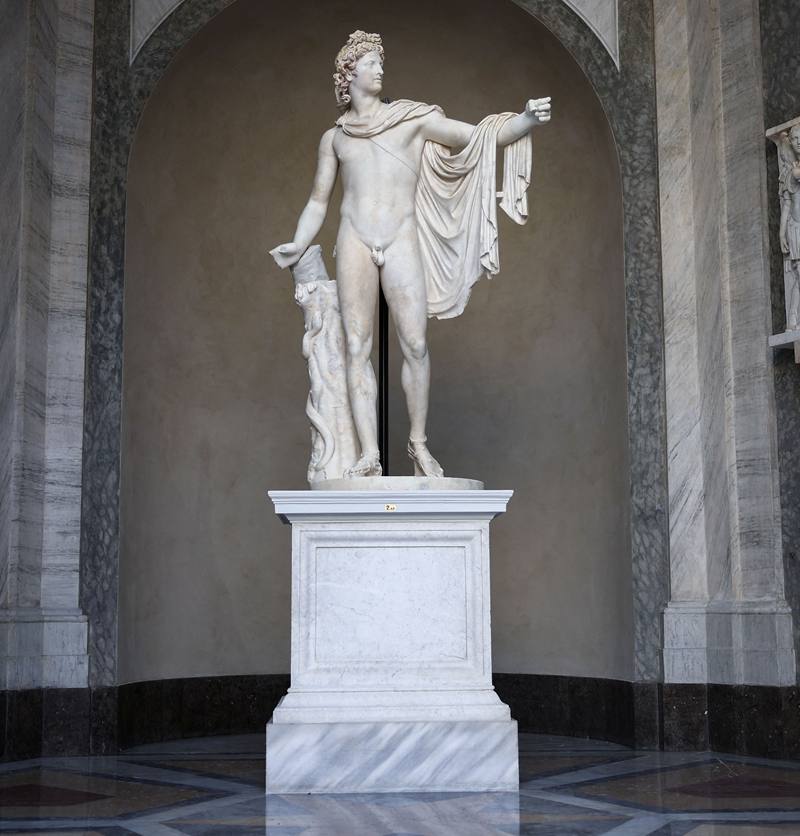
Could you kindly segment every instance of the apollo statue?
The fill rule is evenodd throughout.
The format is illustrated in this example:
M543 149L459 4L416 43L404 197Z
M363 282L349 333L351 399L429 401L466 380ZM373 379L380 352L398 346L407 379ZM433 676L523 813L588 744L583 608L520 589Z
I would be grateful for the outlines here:
M789 130L782 132L777 140L779 168L779 195L781 212L779 232L781 249L784 259L786 319L786 331L800 330L800 123L795 122Z
M341 174L343 194L335 253L339 308L344 335L346 386L359 447L358 459L342 473L346 478L382 475L377 439L376 382L370 358L378 293L382 287L398 335L403 358L401 379L410 418L408 453L417 476L443 477L443 469L427 448L426 424L429 400L430 362L426 338L427 317L452 318L463 312L473 285L482 275L493 276L500 270L496 203L519 225L527 220L527 193L531 169L531 129L551 120L550 98L530 99L521 113L489 115L476 125L448 118L439 106L402 99L391 102L381 98L384 74L384 51L380 35L356 30L335 58L334 86L341 117L322 135L312 192L298 222L293 240L270 250L279 267L295 267L323 226L337 174ZM502 193L495 191L497 147L505 148Z

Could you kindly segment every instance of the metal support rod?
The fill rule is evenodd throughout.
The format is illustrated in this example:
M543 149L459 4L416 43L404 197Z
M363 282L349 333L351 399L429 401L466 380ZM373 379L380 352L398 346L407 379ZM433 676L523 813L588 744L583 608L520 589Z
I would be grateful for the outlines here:
M378 372L378 443L383 475L389 475L389 463L388 454L389 440L388 417L388 325L389 321L388 306L381 287L379 295L379 333L378 337L379 347Z

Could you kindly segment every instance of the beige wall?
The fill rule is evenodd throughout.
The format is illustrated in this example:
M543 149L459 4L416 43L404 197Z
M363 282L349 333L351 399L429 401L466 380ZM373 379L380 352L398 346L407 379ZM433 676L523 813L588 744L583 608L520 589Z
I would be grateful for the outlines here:
M179 55L147 105L130 163L125 291L125 339L120 600L120 680L289 671L289 531L274 518L265 490L303 488L310 436L303 412L308 382L300 352L302 318L292 299L290 277L273 266L266 249L290 237L309 190L319 135L336 117L330 81L333 56L348 32L360 27L384 33L387 95L437 102L452 116L475 121L488 112L519 109L528 96L553 95L556 118L535 140L531 222L522 228L501 220L501 276L479 285L465 314L457 320L430 323L433 376L429 443L449 474L484 479L488 487L515 489L509 513L493 525L494 669L500 671L627 678L631 675L632 632L626 439L624 305L619 174L612 137L598 101L574 62L548 31L510 1L373 2L357 16L346 5L239 0L201 32ZM406 426L394 348L392 473L411 472L403 453ZM320 240L330 254L337 215L333 208Z

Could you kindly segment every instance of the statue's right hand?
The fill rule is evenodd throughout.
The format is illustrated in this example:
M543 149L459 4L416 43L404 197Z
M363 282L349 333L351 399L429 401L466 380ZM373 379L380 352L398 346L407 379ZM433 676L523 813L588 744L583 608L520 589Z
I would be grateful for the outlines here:
M789 246L787 237L785 232L782 231L780 234L780 242L781 250L784 255L789 255Z
M291 267L298 262L302 254L297 244L293 242L282 244L269 251L277 264L281 268Z

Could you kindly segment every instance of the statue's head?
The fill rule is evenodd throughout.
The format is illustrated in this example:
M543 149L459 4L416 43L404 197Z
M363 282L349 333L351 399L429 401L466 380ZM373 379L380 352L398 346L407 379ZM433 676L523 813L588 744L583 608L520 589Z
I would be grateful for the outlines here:
M350 35L347 42L340 50L335 60L334 85L337 104L342 111L349 107L351 100L350 87L354 84L360 86L366 91L378 94L382 87L384 52L380 35L357 30Z
M796 155L800 158L800 122L792 127L789 133L789 137L791 145Z

